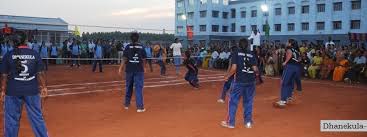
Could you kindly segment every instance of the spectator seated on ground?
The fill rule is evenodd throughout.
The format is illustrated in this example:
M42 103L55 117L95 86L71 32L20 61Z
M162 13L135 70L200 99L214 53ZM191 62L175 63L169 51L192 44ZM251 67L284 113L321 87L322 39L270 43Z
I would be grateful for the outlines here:
M353 82L359 83L361 80L361 79L363 76L366 66L366 57L362 54L365 53L361 50L357 50L356 53L356 57L355 57L351 68L350 71L347 72L347 77L346 75L345 81L350 83Z
M304 77L308 77L308 70L310 65L310 61L307 56L307 53L305 53L301 55L301 64L303 69L301 70L303 70L302 73Z
M324 57L323 62L321 66L320 73L320 78L323 79L328 79L330 75L334 68L334 64L335 64L333 60L329 54L326 54Z
M313 60L312 64L308 69L308 73L310 78L315 79L317 75L319 70L320 70L320 65L321 65L323 60L321 56L320 58L320 52L316 52L316 54L313 58Z
M345 56L344 58L342 58L338 63L337 61L337 65L334 70L333 77L333 81L342 81L344 78L344 76L347 71L349 67L349 62L346 58Z
M267 76L274 76L274 61L271 53L270 52L267 54L267 58L265 68L265 72Z

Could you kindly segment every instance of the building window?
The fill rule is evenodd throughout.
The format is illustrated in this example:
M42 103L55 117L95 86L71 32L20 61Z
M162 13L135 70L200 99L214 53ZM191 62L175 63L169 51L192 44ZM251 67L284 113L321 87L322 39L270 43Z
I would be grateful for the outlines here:
M219 25L212 25L212 32L219 32Z
M212 17L214 18L218 18L219 16L219 11L212 11Z
M183 31L183 26L177 26L177 33L182 33Z
M212 3L215 4L219 4L219 0L212 0Z
M232 23L231 26L231 32L236 32L236 23Z
M333 10L336 11L342 11L342 2L337 2L333 3Z
M303 24L302 22L302 31L308 31L309 29L309 23L308 22L304 22Z
M241 11L241 18L246 18L246 11Z
M206 32L206 25L200 25L200 32Z
M183 8L184 6L184 1L177 1L177 8Z
M231 9L231 18L236 18L236 9Z
M194 0L189 0L188 3L191 7L192 6L194 5Z
M207 0L200 0L200 4L202 5L207 3Z
M222 26L222 32L228 32L228 26Z
M228 14L230 13L227 12L223 12L223 16L222 14L223 19L227 19L228 18Z
M194 18L194 12L188 12L188 18L189 20L193 20Z
M207 15L207 11L200 11L200 16L201 18L205 18Z
M288 31L294 31L295 29L295 24L293 23L288 23Z
M361 0L353 0L355 1L351 1L351 5L353 6L351 6L353 10L360 9L361 9Z
M281 24L274 24L274 30L278 32L281 32ZM266 25L265 26L266 28Z
M317 4L317 12L325 12L325 4Z
M178 15L177 13L177 20L183 20L183 18L182 18L184 14L183 13L179 13Z
M334 30L338 30L342 29L342 21L333 21L333 28Z
M281 8L275 8L275 15L280 16L282 12L281 13Z
M188 26L188 28L192 30L193 32L194 30L194 26Z
M246 26L242 26L240 27L241 31L242 32L246 32Z
M257 25L251 25L251 27L252 31L257 30Z
M325 22L316 22L316 29L319 30L324 30L325 28Z
M257 10L252 10L251 13L251 17L257 17Z
M223 0L223 5L229 5L229 0Z
M301 10L302 14L308 14L309 12L309 5L305 5L303 6L302 7L302 12Z
M351 20L351 29L360 29L360 20Z
M295 7L288 7L288 14L290 15L295 14Z

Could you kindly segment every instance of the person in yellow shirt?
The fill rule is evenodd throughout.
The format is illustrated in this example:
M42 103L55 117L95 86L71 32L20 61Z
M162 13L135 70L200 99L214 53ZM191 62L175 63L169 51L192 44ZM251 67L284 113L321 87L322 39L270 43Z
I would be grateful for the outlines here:
M320 52L316 52L316 54L313 58L313 64L308 68L308 72L310 77L311 78L315 79L318 71L320 70L320 65L321 65L323 61L322 57L320 57Z
M306 53L307 49L305 44L302 44L300 48L300 53L302 54Z

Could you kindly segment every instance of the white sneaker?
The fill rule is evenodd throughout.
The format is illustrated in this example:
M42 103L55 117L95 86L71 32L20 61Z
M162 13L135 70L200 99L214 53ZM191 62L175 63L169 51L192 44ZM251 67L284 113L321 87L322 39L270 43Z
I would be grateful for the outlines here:
M144 109L138 109L137 111L138 113L142 113L146 111L145 107Z
M234 129L235 127L234 126L230 126L226 121L221 121L221 126L226 127L224 128Z
M274 104L274 107L279 108L285 108L286 106L286 101L277 101L279 102L274 102L273 106Z
M248 128L252 128L252 124L253 123L249 122L247 123L246 123L245 127Z
M130 108L128 107L124 107L125 110L128 110Z
M222 99L218 99L217 102L220 103L224 103L226 102Z

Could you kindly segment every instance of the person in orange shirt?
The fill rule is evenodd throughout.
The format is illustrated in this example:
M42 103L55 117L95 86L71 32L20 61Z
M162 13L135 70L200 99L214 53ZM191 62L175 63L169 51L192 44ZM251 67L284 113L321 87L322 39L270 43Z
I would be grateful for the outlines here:
M337 67L335 67L333 74L333 81L342 81L346 72L347 72L349 64L349 62L346 58L345 55L342 60L338 62Z
M334 68L334 64L335 64L333 60L329 54L327 54L324 56L323 63L321 66L320 75L321 75L321 79L327 79Z

